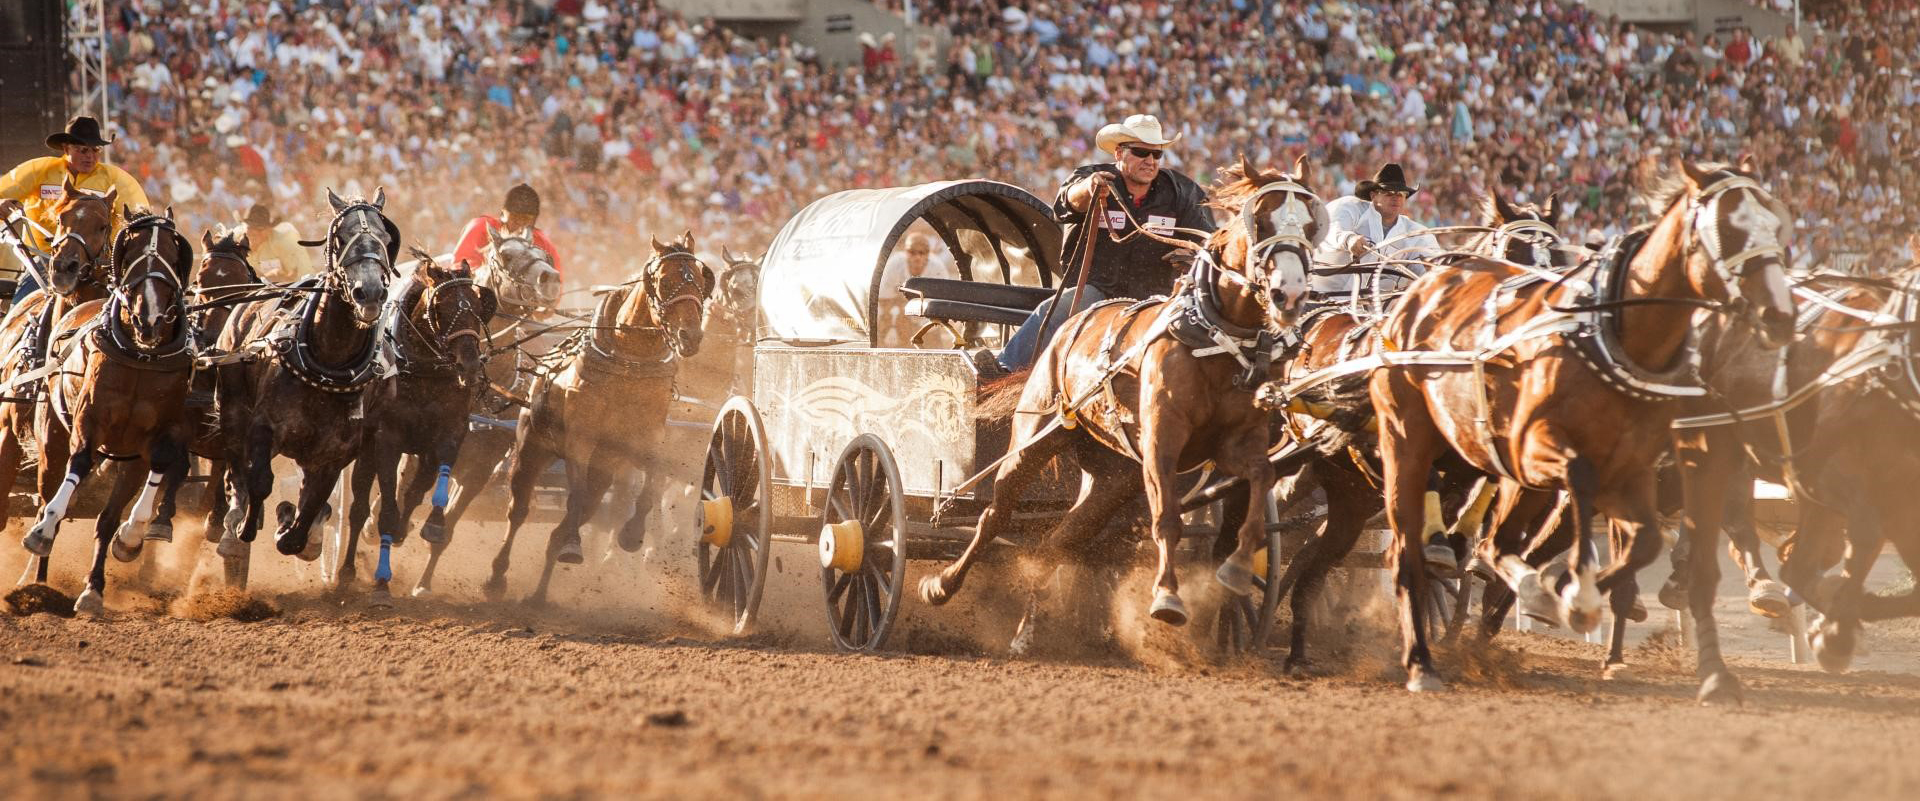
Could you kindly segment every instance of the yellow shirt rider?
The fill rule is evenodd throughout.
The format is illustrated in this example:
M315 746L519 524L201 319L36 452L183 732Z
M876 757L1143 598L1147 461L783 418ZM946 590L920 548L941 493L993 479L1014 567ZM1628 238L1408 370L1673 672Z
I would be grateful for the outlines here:
M312 256L307 249L299 244L300 234L290 222L275 221L267 205L256 203L251 207L244 221L249 248L249 261L262 279L276 283L287 284L312 272Z
M124 170L101 161L103 150L112 141L102 138L98 120L88 116L76 116L68 123L65 130L47 137L47 146L63 155L30 159L0 177L0 220L10 217L15 210L23 211L26 217L51 232L58 223L51 211L60 198L63 182L70 177L81 190L103 196L117 187L118 212L130 207L148 208L149 200L136 180ZM50 246L47 239L28 226L25 235L28 243L44 251ZM32 289L32 279L23 273L16 299ZM122 225L122 214L114 214L113 231L117 233ZM17 265L8 264L9 269L20 269Z

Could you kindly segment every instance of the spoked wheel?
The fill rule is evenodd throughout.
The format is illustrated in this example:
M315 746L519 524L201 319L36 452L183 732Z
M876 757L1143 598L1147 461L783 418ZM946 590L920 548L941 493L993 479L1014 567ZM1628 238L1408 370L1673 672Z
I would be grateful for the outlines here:
M1280 580L1283 572L1281 562L1274 556L1280 552L1280 536L1270 528L1267 537L1267 545L1254 556L1254 594L1229 597L1222 606L1216 624L1215 641L1221 656L1229 657L1251 652L1263 646L1271 628L1280 597Z
M843 452L834 469L826 498L819 544L830 632L836 645L845 650L874 651L883 647L899 610L904 590L907 540L903 490L899 470L886 445L868 433L855 439Z
M768 565L771 516L771 467L760 417L749 399L735 396L722 409L711 434L696 507L698 577L701 596L714 612L729 615L733 634L743 634L751 627L762 597Z

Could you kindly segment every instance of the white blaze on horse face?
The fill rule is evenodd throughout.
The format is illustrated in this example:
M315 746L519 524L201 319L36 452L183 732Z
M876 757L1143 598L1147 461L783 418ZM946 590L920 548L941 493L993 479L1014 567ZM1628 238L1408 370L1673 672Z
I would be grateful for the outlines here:
M156 280L145 280L142 287L142 294L145 300L145 307L142 312L143 321L150 331L158 326L161 316L161 303L159 297Z
M1778 215L1753 191L1738 191L1738 204L1728 216L1728 223L1746 236L1746 249L1780 246L1779 233L1782 223ZM1790 314L1793 310L1792 298L1784 270L1784 259L1777 259L1768 266L1764 275L1769 307ZM1733 255L1722 253L1722 257Z
M1281 294L1287 309L1293 309L1305 296L1309 287L1308 266L1294 250L1278 251L1273 259L1272 272L1269 277L1270 287ZM1307 202L1298 193L1288 193L1280 206L1268 214L1268 221L1274 231L1274 237L1284 237L1304 243L1309 241L1309 227L1314 223L1314 216Z

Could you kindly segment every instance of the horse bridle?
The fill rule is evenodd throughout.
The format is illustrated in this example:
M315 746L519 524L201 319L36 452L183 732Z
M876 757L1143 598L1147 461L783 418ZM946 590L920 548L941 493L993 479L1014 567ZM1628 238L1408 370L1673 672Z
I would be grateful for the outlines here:
M378 263L384 278L390 278L397 274L393 265L390 248L394 245L382 237L390 231L389 223L383 224L379 233L369 223L369 216L387 222L380 208L370 203L356 202L340 209L331 222L326 240L327 271L323 279L325 286L333 292L341 292L345 286L347 267L370 261ZM352 256L355 248L363 240L372 240L377 246L374 253ZM355 217L360 225L341 242L342 228L348 224L349 217ZM353 321L358 328L369 328L373 323L362 323L356 316ZM341 261L342 254L348 254L347 260Z
M490 339L486 324L477 308L473 307L466 298L460 298L449 321L445 325L445 330L436 320L434 303L437 293L443 288L462 285L478 287L473 278L464 276L439 282L428 287L420 296L421 314L425 321L427 332L432 338L422 337L443 363L451 360L451 348L456 340L469 337L474 339L484 361L487 356ZM472 326L455 328L463 318L471 320ZM412 316L408 315L407 319L412 326Z
M88 193L75 201L90 200L101 203L106 209L103 216L109 226L109 234L98 252L90 251L85 237L62 225L56 226L55 236L50 240L47 253L48 257L59 251L68 240L78 241L81 253L87 257L86 265L90 272L97 273L101 266L111 258L118 235L124 233L125 228L120 232L111 232L113 208L105 199ZM51 270L51 262L47 267Z
M485 265L496 280L503 280L523 291L522 299L530 297L532 302L524 303L514 300L517 305L539 306L544 300L539 297L537 284L507 270L499 248L493 247L488 250L488 259ZM528 238L503 234L503 240L523 243L524 247L538 255L536 259L537 263L553 269L551 255Z
M1316 244L1303 233L1310 229L1323 235L1327 228L1324 210L1313 204L1319 197L1308 188L1290 178L1263 185L1244 201L1236 221L1246 229L1245 263L1250 271L1256 265L1269 265L1279 252L1290 251L1297 254L1302 265L1311 265L1311 253ZM1302 195L1304 204L1317 213L1304 221L1291 216L1281 224L1273 235L1257 241L1258 223L1255 212L1266 195L1282 193ZM1255 293L1265 310L1272 307L1271 286L1268 291ZM1262 275L1271 276L1271 269L1262 271Z
M683 291L669 299L662 300L656 290L664 282L655 279L662 274L665 263L669 260L683 261L680 274L685 280L683 287L688 284L696 288L703 288L707 285L693 269L693 264L705 268L704 263L690 251L676 250L654 255L642 271L644 288L650 311L659 327L664 327L666 320L666 312L683 302L703 306L707 298L703 291Z
M115 280L109 291L105 316L115 320L132 302L133 288L150 281L158 281L172 290L171 301L160 318L156 321L158 325L180 322L185 315L186 303L184 285L174 261L158 253L158 243L163 235L170 235L177 243L183 242L172 220L158 215L152 215L129 222L113 239L112 250L116 253L125 253L127 241L141 231L150 232L145 245L124 267L115 264L113 271ZM181 337L181 348L187 347L191 337ZM156 263L159 269L140 269L150 263ZM109 334L118 339L121 333L110 329ZM119 343L123 348L138 352L139 348L127 348L126 343ZM159 358L155 354L141 354L148 358ZM176 259L183 254L176 252Z
M1561 241L1561 235L1553 225L1539 219L1520 219L1506 222L1495 228L1492 234L1491 252L1504 259L1508 248L1514 241L1526 245L1532 252L1532 266L1543 269L1551 268L1551 254L1553 245Z

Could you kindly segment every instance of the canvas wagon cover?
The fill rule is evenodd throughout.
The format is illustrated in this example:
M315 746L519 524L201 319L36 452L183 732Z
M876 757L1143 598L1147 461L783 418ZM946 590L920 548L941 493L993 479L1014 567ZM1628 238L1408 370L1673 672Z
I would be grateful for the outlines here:
M1048 287L1057 273L1062 234L1048 204L1020 187L989 180L959 180L896 188L842 191L816 200L791 219L776 237L761 265L758 340L798 345L872 344L880 285L887 259L899 237L917 220L925 220L947 246L963 279Z

